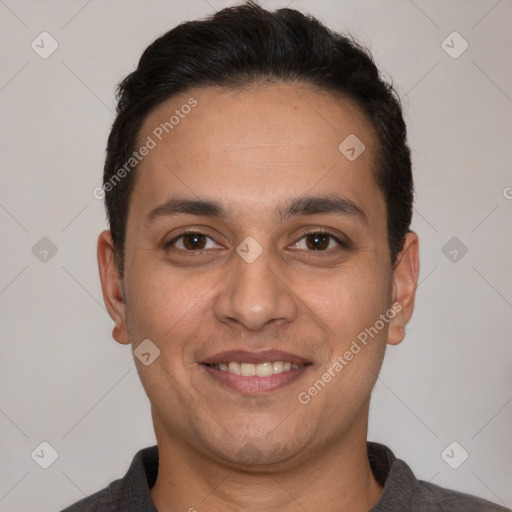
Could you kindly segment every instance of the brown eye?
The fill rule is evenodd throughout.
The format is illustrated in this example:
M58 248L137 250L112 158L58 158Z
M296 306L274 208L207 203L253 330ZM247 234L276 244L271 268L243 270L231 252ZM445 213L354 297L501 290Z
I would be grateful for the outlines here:
M330 242L331 236L321 233L314 233L306 235L306 244L309 250L324 250L328 248Z
M204 235L196 233L191 233L183 236L183 246L188 250L200 250L205 248L206 242L206 238Z
M294 244L296 249L308 251L327 252L332 249L348 248L346 244L342 242L335 236L327 232L318 231L314 232L306 233Z
M218 248L217 244L215 243L213 239L205 234L198 232L194 232L186 232L175 238L170 243L166 244L166 248L172 247L184 251L192 252L193 251L201 251L211 249Z

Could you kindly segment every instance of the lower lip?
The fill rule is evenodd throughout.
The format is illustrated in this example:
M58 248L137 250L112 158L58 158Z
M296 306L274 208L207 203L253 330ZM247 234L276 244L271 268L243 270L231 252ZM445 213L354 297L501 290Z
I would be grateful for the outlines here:
M309 365L301 366L297 369L294 369L277 374L273 374L265 377L250 377L237 375L227 371L223 371L206 365L201 365L214 379L236 391L245 394L259 394L269 392L280 389L290 384L302 376L307 369Z

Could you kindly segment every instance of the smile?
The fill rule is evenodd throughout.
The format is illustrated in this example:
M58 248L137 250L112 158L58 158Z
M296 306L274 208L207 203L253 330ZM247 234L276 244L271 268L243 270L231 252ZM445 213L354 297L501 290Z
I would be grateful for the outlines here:
M312 365L311 361L291 352L271 349L256 351L249 351L241 349L222 352L200 359L200 367L204 369L212 382L225 388L229 388L239 393L252 395L257 394L265 394L282 388L292 383L303 376Z
M311 365L310 363L302 364L281 361L267 362L255 364L232 361L228 363L204 364L200 365L206 372L213 383L232 390L243 395L261 395L280 390L298 380L306 373Z
M273 362L265 362L257 364L245 363L241 363L236 361L232 361L228 363L221 363L209 366L224 372L228 372L232 374L248 377L267 377L271 375L279 374L293 370L298 370L301 365L293 364L290 362L277 361Z

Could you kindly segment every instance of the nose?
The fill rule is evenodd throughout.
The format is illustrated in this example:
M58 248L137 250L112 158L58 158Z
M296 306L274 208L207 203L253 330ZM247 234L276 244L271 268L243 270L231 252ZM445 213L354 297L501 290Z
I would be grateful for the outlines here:
M264 251L256 260L249 263L237 254L233 255L233 265L230 271L222 281L214 302L214 313L217 319L221 322L243 327L251 331L259 331L271 324L275 326L293 322L298 312L297 302L292 291L288 286L285 280L285 276L279 272L278 265L272 263L270 255Z

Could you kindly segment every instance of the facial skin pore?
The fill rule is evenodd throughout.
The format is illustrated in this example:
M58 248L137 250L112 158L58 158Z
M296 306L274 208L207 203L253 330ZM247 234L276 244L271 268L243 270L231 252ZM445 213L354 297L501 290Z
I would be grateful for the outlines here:
M153 110L145 119L139 135L140 142L192 96L197 100L197 106L139 163L130 202L126 234L124 272L122 278L114 264L112 239L108 230L99 235L98 258L105 302L115 323L113 335L118 342L136 346L148 338L162 351L149 367L134 359L150 402L160 458L158 479L150 494L159 511L175 510L314 511L367 511L378 501L382 488L371 473L366 453L369 400L388 344L400 344L413 309L419 262L417 236L411 231L394 266L390 260L384 195L375 182L376 138L372 127L353 102L297 84L266 84L242 90L198 88L173 97ZM243 393L220 382L201 362L229 349L247 351L282 350L310 362L295 380L276 390ZM347 350L360 333L371 326L397 302L401 309L306 406L298 401L299 392L307 391ZM356 134L366 149L352 162L337 149L349 134ZM263 250L250 264L235 249L250 236ZM187 213L175 213L182 199L213 202L223 208L189 208ZM338 208L322 210L312 198L333 199ZM197 237L178 237L191 230L206 235Z

